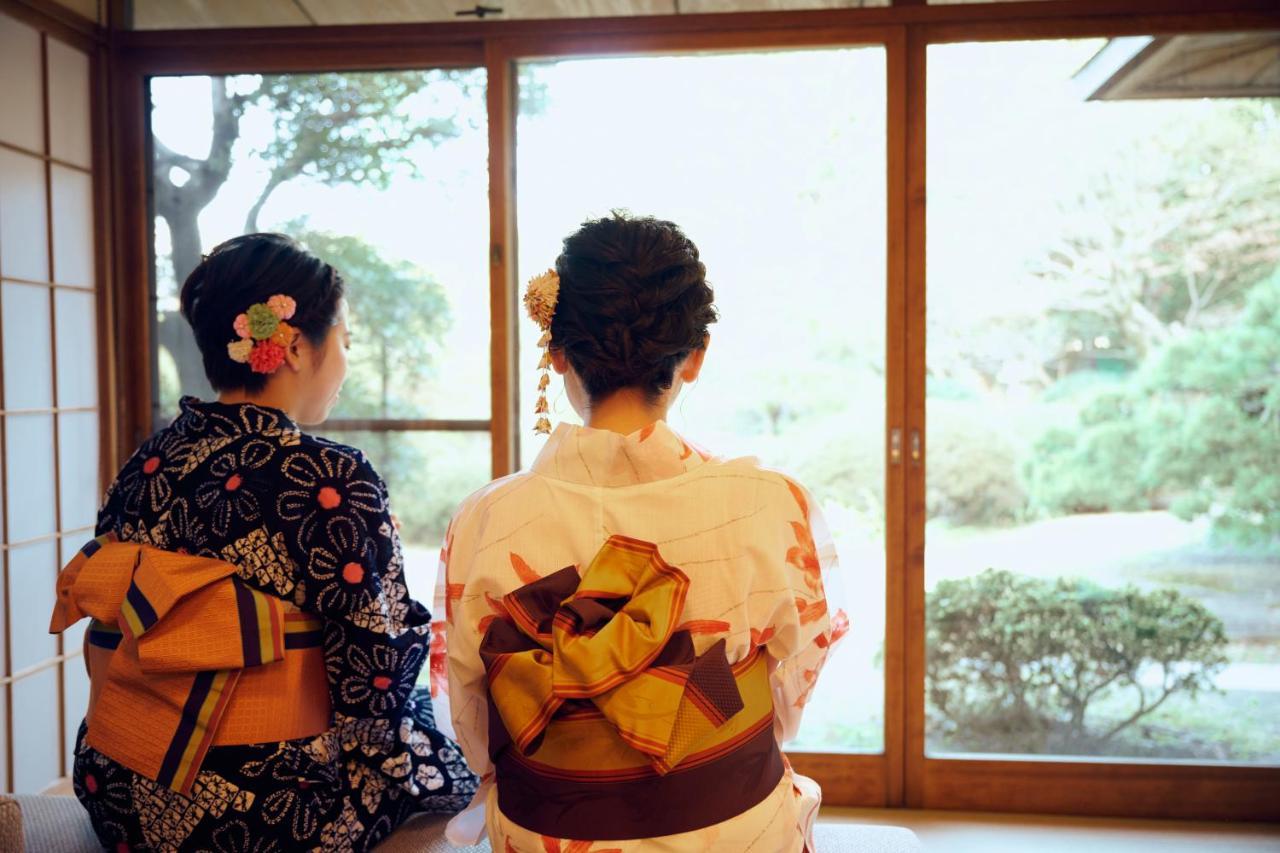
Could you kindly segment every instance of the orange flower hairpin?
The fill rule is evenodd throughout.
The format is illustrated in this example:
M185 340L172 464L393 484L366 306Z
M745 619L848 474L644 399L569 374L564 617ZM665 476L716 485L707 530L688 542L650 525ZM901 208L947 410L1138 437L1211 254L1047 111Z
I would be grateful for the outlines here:
M529 316L543 332L538 344L543 351L538 368L541 372L538 383L539 396L535 405L535 414L539 415L534 432L545 435L551 432L546 391L550 383L549 373L551 365L549 347L551 340L551 327L559 295L560 279L555 270L550 269L529 281L523 301Z
M235 362L249 365L253 372L266 374L274 373L284 362L287 349L295 342L298 332L285 321L294 317L296 305L294 298L281 294L272 295L265 303L256 303L236 317L233 325L238 338L227 345L228 355Z

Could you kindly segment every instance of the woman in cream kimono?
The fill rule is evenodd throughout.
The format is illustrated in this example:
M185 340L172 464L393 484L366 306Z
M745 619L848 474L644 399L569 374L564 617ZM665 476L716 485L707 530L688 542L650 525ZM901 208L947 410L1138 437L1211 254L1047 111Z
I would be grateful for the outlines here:
M555 269L531 282L525 305L546 333L544 366L565 377L567 395L587 426L558 426L530 469L492 483L463 502L450 527L442 557L438 605L447 615L433 648L432 672L441 675L447 644L448 692L456 733L469 764L484 780L471 807L450 824L454 844L472 844L486 832L497 853L724 850L775 853L812 849L811 828L821 797L816 783L791 771L778 745L793 736L828 653L848 623L829 608L824 582L837 561L817 505L799 484L748 459L716 459L676 434L663 419L684 383L698 378L716 315L697 249L673 223L616 215L586 224L566 240Z

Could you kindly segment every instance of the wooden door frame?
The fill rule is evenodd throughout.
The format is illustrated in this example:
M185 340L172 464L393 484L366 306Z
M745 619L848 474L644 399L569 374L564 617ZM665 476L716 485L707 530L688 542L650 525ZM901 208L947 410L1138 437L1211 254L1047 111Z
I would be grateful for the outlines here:
M137 365L148 364L150 249L147 197L148 128L143 87L151 75L485 66L488 76L490 196L491 426L494 476L509 473L518 457L516 336L515 119L514 61L527 58L882 44L887 51L887 260L886 439L900 435L901 456L895 465L886 447L885 752L879 755L797 754L793 763L822 781L828 803L1129 816L1280 820L1280 768L1103 761L925 757L924 748L925 347L926 285L925 250L926 81L928 45L962 42L1280 29L1280 13L1269 0L1038 0L1021 2L720 15L248 30L110 31L112 265L119 378L136 374ZM121 386L116 466L150 429L151 387ZM920 456L912 460L912 438L919 434Z

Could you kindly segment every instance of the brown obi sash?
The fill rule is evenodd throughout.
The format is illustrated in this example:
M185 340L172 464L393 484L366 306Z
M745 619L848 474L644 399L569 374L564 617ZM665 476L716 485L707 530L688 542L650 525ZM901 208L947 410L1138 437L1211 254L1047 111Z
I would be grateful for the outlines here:
M675 630L690 582L680 570L665 563L654 544L613 535L581 575L571 566L516 590L503 598L508 616L490 622L480 646L489 686L489 750L495 765L500 809L505 816L529 830L555 837L600 840L654 837L700 829L741 814L767 797L783 775L783 760L773 735L773 707L766 657L758 651L736 664L728 663L723 639L697 656L689 632Z
M84 617L91 617L85 650L91 683L87 743L125 766L183 794L189 793L210 746L271 742L315 736L331 727L331 707L322 648L323 621L239 581L231 563L117 541L109 534L88 543L60 573L50 631L57 634Z

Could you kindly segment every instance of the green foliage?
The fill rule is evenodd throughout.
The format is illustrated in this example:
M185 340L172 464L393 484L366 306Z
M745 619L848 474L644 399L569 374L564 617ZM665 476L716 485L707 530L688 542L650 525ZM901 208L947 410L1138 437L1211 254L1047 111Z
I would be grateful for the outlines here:
M1118 156L1063 211L1067 219L1061 239L1049 248L1035 271L1060 294L1052 311L1060 328L1062 342L1108 337L1111 349L1138 360L1186 329L1210 329L1238 310L1250 288L1280 263L1280 219L1275 213L1280 194L1280 122L1276 100L1250 99L1206 107L1197 119L1162 128L1149 142Z
M1280 536L1280 369L1280 270L1252 289L1235 323L1187 333L1157 349L1122 388L1100 392L1081 410L1077 424L1050 429L1039 439L1027 466L1026 477L1036 510L1046 514L1169 508L1185 519L1209 516L1217 533L1236 541L1267 542Z
M376 249L358 238L308 230L304 220L289 223L285 230L341 272L346 282L352 337L348 376L335 417L378 418L423 416L422 401L433 396L423 390L433 377L442 337L450 324L449 304L443 288L415 265L382 257ZM363 449L397 498L394 504L406 542L437 543L457 498L486 479L485 471L473 471L476 454L450 452L439 447L437 437L384 432L328 433L333 438Z
M989 425L978 419L961 417L940 406L932 410L929 425L929 462L926 499L930 518L941 519L958 526L988 526L1008 524L1021 520L1028 500L1018 477L1016 449Z
M304 219L285 224L285 231L300 240L306 247L339 270L345 279L352 339L348 378L336 417L421 417L422 386L432 378L443 335L451 325L449 303L442 286L413 264L384 258L374 247L358 238L308 230Z
M257 88L241 97L271 113L276 133L258 153L273 169L273 179L303 175L329 185L351 182L366 183L385 189L398 169L418 170L408 153L419 141L434 143L458 134L455 105L448 111L433 108L427 118L413 112L415 100L431 96L442 82L451 90L461 88L463 95L477 86L483 91L483 82L476 80L473 72L431 70L419 71L263 75Z
M1226 663L1226 634L1221 620L1200 603L1168 588L1144 593L1136 588L1108 589L1084 580L1043 580L990 569L977 577L939 582L926 603L928 697L932 707L931 728L969 751L1090 753L1104 752L1108 743L1173 697L1213 689L1213 678ZM1123 711L1104 718L1089 708L1107 699L1122 700Z

